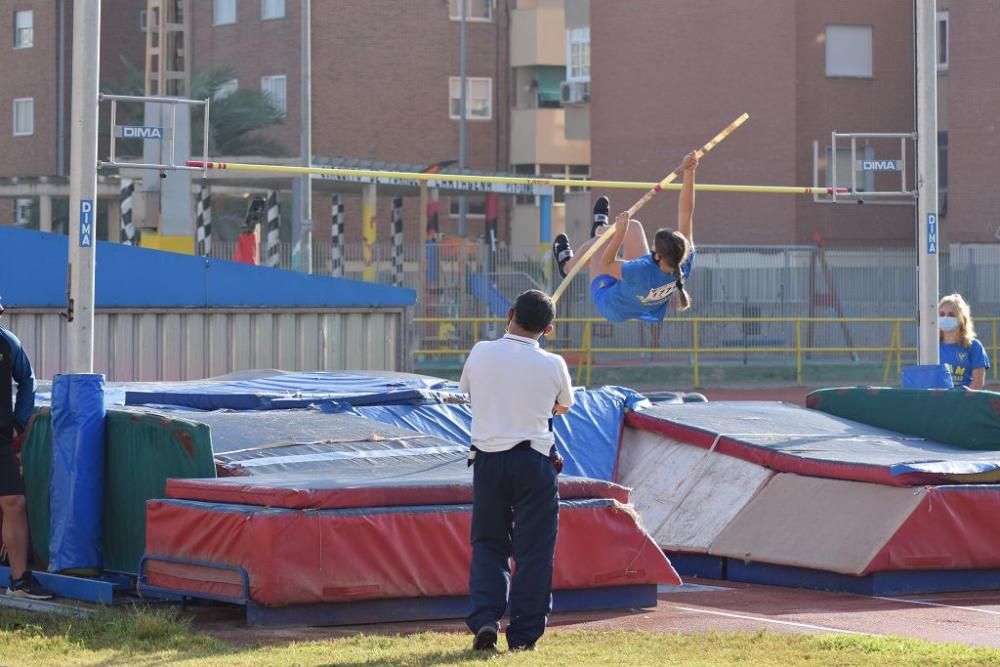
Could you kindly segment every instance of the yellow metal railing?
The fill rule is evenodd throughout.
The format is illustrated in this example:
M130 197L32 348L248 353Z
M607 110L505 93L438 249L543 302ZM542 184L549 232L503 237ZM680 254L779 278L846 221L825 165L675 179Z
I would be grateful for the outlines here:
M874 317L839 318L829 317L671 317L664 320L664 325L686 325L691 327L692 347L597 347L593 345L593 325L609 323L600 318L561 318L556 321L557 332L560 325L579 324L584 326L580 347L549 346L549 350L557 353L579 355L576 367L576 383L590 385L594 355L604 353L646 354L650 353L671 354L687 354L691 356L694 387L700 386L702 356L708 354L761 354L791 353L795 354L796 382L802 384L803 356L814 353L884 353L883 384L888 384L890 373L894 365L897 377L901 369L903 353L916 354L916 347L902 345L902 325L916 325L912 318ZM734 323L745 324L794 324L794 345L704 347L700 344L705 328L713 325ZM803 325L828 324L845 325L850 323L891 325L890 338L886 346L833 346L803 345ZM481 324L505 324L502 318L480 317L436 318L416 317L413 324L437 325L439 331L463 324L472 324L472 341L481 339ZM998 337L998 324L1000 317L976 317L981 332L985 323L989 323L991 332L989 344L984 346L991 361L993 382L997 382L1000 357L1000 341ZM439 347L413 350L413 355L466 355L471 348Z

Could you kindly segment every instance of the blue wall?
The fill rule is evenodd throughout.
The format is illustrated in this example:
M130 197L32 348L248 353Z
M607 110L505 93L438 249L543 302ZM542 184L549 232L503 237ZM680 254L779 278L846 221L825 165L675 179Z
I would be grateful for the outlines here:
M96 307L162 308L167 307L395 307L413 305L417 297L414 290L216 260L102 242L98 242L96 254ZM66 236L0 226L0 292L7 307L66 307L68 240Z

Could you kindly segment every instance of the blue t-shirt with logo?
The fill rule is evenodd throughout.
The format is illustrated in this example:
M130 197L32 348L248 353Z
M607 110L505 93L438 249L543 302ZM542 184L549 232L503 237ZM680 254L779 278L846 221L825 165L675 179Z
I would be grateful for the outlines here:
M622 279L618 280L608 275L597 276L592 283L592 293L596 308L602 317L612 322L617 322L634 319L652 322L661 322L666 314L670 298L676 289L676 275L672 273L665 273L653 259L652 253L637 259L622 263ZM685 279L689 276L696 251L692 249L687 259L682 263L680 270Z
M970 348L959 344L940 342L939 347L940 362L946 364L952 376L953 382L956 388L969 386L972 380L972 370L980 368L990 368L990 363L982 343L977 339L973 339Z

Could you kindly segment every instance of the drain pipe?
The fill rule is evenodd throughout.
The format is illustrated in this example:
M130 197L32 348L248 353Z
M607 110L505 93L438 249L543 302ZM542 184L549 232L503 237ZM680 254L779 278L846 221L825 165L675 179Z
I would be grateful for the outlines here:
M65 24L65 0L57 0L58 30L57 83L57 120L56 175L60 177L66 177L65 160L65 43L66 39Z

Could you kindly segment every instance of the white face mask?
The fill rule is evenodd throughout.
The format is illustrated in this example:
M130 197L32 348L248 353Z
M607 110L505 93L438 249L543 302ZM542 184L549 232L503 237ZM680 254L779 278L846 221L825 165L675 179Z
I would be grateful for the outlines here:
M942 331L947 332L951 332L955 331L958 327L958 322L957 318L948 316L939 317L939 326Z

